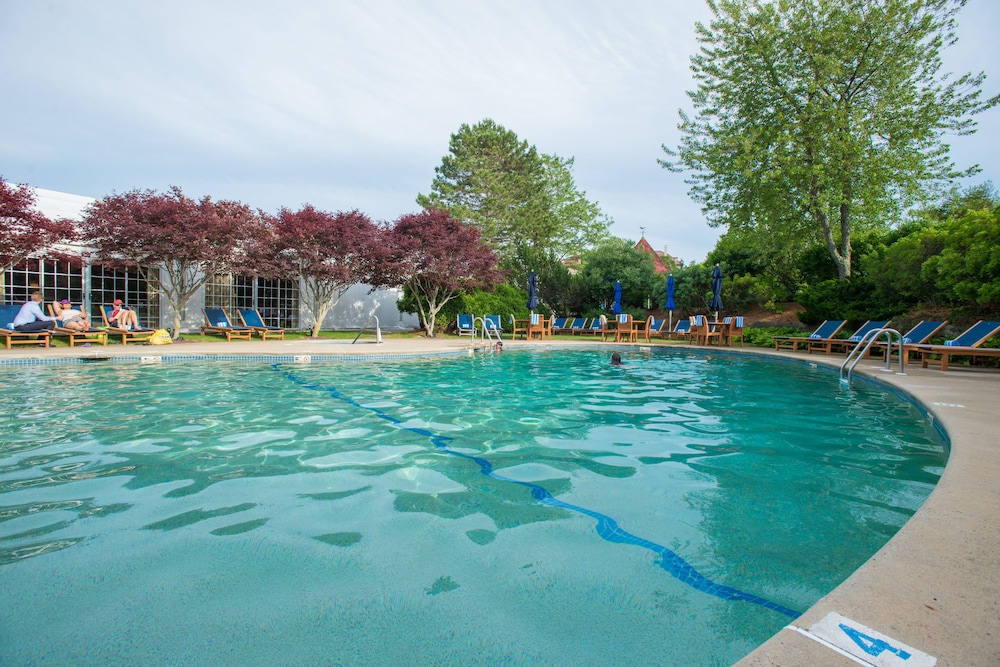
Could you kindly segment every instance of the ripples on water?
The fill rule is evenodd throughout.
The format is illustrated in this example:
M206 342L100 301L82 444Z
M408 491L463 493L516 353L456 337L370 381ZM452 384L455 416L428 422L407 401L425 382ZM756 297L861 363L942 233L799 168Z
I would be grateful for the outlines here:
M598 539L593 518L533 499L531 488L484 475L469 456L487 461L500 476L537 485L561 501L611 517L627 532L671 549L711 580L802 611L842 580L893 535L929 494L945 463L945 445L911 404L862 382L845 392L832 373L795 364L672 353L630 356L626 371L607 366L608 351L587 350L356 364L269 365L225 364L42 366L0 370L0 576L6 601L0 615L0 663L131 665L158 657L180 664L730 664L786 624L788 617L742 602L719 600L665 574L649 551Z

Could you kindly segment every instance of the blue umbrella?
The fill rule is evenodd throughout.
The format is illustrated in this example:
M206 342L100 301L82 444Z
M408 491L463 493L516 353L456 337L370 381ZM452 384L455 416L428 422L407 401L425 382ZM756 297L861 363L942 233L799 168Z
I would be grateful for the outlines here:
M671 272L668 276L666 283L666 302L665 307L668 311L668 331L672 329L672 312L675 308L674 295L674 279Z
M538 306L538 301L536 293L537 287L537 278L535 272L531 271L528 278L528 299L527 306L529 310L533 312Z
M713 295L709 305L709 310L715 311L715 317L718 318L718 311L723 310L723 305L721 297L722 283L722 274L718 262L713 269L711 284Z
M622 289L620 281L616 280L615 287L615 291L614 300L612 305L612 309L613 313L617 315L622 313L621 300L622 293Z

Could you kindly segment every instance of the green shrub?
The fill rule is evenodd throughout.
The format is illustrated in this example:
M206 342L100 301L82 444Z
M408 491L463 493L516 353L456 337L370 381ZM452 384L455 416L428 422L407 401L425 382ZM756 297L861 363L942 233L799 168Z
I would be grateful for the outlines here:
M774 337L787 336L804 335L800 329L793 327L749 327L744 329L744 344L757 347L774 348Z

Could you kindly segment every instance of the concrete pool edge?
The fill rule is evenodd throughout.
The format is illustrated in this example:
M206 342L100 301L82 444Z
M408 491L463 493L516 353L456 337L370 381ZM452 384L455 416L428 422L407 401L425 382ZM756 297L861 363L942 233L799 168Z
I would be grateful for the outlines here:
M948 432L952 450L943 476L925 503L896 536L845 581L791 624L805 630L833 611L938 659L937 665L1000 665L1000 530L1000 462L991 432L998 422L993 413L1000 372L953 369L947 372L910 366L905 377L883 372L875 360L861 362L855 372L871 377L913 397ZM385 344L334 345L320 353L315 342L192 343L158 347L130 346L13 349L0 352L0 362L55 363L68 357L90 361L107 358L139 360L143 357L210 358L313 356L322 358L362 360L467 353L473 348L467 339L388 339ZM859 664L791 628L786 628L736 664L740 666L808 664L814 667ZM725 348L725 354L751 354L837 367L843 358L754 349ZM594 339L579 341L530 342L504 341L509 348L595 346ZM638 351L636 344L595 343L607 347ZM705 353L705 347L671 346Z

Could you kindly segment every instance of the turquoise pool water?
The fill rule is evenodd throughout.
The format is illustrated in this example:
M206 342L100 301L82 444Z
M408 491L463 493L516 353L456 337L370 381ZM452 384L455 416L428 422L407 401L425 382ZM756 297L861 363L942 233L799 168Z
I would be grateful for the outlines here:
M890 391L862 380L846 391L834 373L796 363L671 351L628 354L626 370L608 367L609 350L589 349L382 362L310 364L208 363L60 365L0 369L0 591L0 664L369 665L729 665L777 631L856 569L901 527L929 494L946 463L947 445L920 411Z

